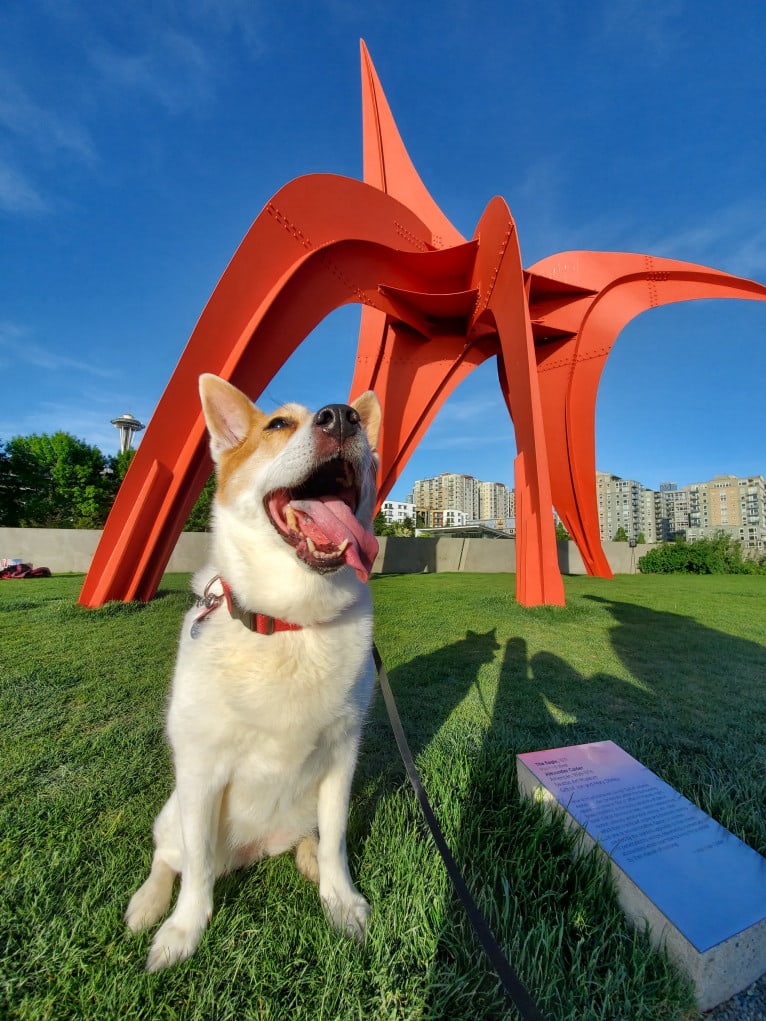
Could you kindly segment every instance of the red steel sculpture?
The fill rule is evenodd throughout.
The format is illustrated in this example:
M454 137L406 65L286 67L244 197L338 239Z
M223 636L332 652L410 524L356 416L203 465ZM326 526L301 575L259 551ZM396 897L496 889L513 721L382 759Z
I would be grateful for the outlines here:
M426 190L405 149L366 48L362 42L364 182L335 175L309 175L290 182L271 199L247 233L207 303L154 414L110 514L80 596L81 604L94 608L110 600L151 600L192 506L212 470L197 393L198 375L213 371L257 398L310 331L333 309L352 302L363 305L358 349L350 399L367 389L376 390L383 408L379 502L385 498L441 406L459 383L483 361L493 357L516 437L517 600L523 605L564 604L564 589L558 566L552 511L554 505L592 575L612 576L600 542L595 483L595 410L598 384L604 364L622 327L645 309L688 299L718 297L766 300L766 286L694 264L636 254L579 251L559 253L523 270L514 220L505 202L497 196L489 203L470 241L457 232Z

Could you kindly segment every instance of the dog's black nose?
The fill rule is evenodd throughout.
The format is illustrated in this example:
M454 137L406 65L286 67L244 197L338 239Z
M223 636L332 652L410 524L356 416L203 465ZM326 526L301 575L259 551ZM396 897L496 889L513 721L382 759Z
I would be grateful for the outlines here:
M357 432L359 428L360 420L358 412L347 404L334 404L326 406L318 411L314 418L314 425L340 443Z

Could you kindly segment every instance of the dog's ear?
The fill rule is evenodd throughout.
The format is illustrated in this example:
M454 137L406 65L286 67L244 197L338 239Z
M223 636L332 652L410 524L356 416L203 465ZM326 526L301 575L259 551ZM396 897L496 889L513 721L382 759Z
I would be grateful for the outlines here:
M231 384L212 374L203 374L199 380L199 389L203 411L210 437L210 448L213 459L217 464L222 453L240 445L248 433L262 415L245 394Z
M351 402L351 406L358 412L370 446L371 450L376 451L378 442L381 420L381 410L377 395L370 389Z

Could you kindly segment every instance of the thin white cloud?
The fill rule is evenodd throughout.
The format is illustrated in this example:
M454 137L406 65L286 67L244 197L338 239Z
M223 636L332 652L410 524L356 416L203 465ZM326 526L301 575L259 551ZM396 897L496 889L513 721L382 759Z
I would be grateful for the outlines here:
M63 431L97 447L106 454L117 453L119 446L119 436L111 421L123 413L134 413L146 424L150 420L149 407L146 397L128 393L122 388L120 379L108 381L82 375L75 378L70 376L62 390L47 385L41 377L37 377L37 389L42 392L39 398L10 414L6 406L0 406L0 441L6 441L17 435L48 434ZM0 333L9 327L0 325ZM118 377L119 373L109 373L110 377ZM0 371L4 367L0 358Z
M96 410L88 410L80 402L62 403L43 401L21 417L16 417L13 421L5 418L0 412L0 440L8 440L16 436L51 434L58 432L66 432L85 442L98 447L104 454L117 453L119 446L119 436L109 420L117 414L108 415Z
M649 221L639 222L627 215L605 213L576 224L564 221L558 226L558 238L554 241L533 223L527 237L531 234L534 251L542 251L545 242L549 242L549 254L567 249L618 251L644 253L658 257L683 260L756 280L766 281L766 223L763 217L764 200L756 195L710 209L694 220L680 220L670 229L666 223L659 224ZM526 259L526 266L535 260Z
M54 153L62 154L82 162L92 162L96 156L95 147L89 131L71 112L63 113L50 105L37 102L25 88L7 72L0 72L0 126L18 141L31 148L34 152L47 155Z
M21 171L0 159L0 210L15 215L38 215L44 213L48 210L48 202L40 193L35 184Z
M490 446L507 445L509 441L509 437L500 432L494 430L487 434L467 433L455 433L451 435L446 435L434 432L433 427L426 435L423 441L423 448L430 450L475 449L479 443L485 448Z
M91 49L89 59L103 81L119 90L141 94L159 104L173 115L191 109L212 97L212 67L203 49L187 34L166 28L150 36L145 49L132 51L121 50L103 40Z
M480 449L499 446L508 447L509 443L514 444L513 426L500 390L499 382L496 389L491 390L483 388L467 396L453 395L445 404L432 424L422 442L423 448L429 451Z
M115 378L115 370L107 369L95 363L73 358L62 352L49 349L31 339L28 330L13 323L0 323L0 353L9 353L16 364L28 364L39 370L54 372L66 369L73 370L88 375L103 378Z
M61 191L61 167L76 166L93 167L99 161L98 124L105 116L111 121L141 98L174 116L207 106L215 97L219 73L216 43L236 34L253 52L261 36L259 5L241 0L213 4L207 0L192 0L182 9L171 3L114 11L102 5L51 4L40 0L41 16L58 25L61 46L69 51L68 78L42 72L31 77L0 38L0 210L17 215L37 215L54 210Z
M208 34L213 33L225 36L234 34L246 44L252 55L258 56L266 50L268 43L268 32L267 15L271 12L258 0L187 0L183 9L192 21Z
M736 202L713 209L702 222L680 226L678 230L657 236L655 240L648 240L647 252L665 257L683 259L754 279L766 280L766 224L763 218L763 201L741 199Z
M506 411L505 405L499 392L499 383L495 392L486 391L469 397L454 395L449 398L447 405L449 412L445 411L445 416L449 418L450 422L458 424L474 423L480 426L499 412Z
M48 184L63 164L91 165L97 161L96 148L90 133L81 120L70 110L63 112L55 107L61 102L58 96L51 102L40 102L8 70L0 70L0 141L4 142L4 155L0 162L0 209L7 213L23 216L38 215L50 212L54 206L52 195L56 186Z

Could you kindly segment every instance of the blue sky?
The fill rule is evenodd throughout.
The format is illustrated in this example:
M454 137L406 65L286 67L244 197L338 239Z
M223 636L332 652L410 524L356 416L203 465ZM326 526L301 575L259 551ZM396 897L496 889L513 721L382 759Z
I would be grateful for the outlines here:
M707 0L595 0L591 2L488 0L405 3L398 0L160 0L114 5L86 0L7 0L0 12L0 438L64 429L112 453L118 444L110 419L127 411L147 422L208 297L246 230L278 187L307 172L328 172L361 178L360 38L365 38L405 142L426 186L459 230L469 237L490 197L501 193L516 218L525 265L567 249L634 251L694 261L766 283L766 6L751 1L725 5ZM604 372L597 411L597 466L654 488L667 479L684 484L722 473L765 474L766 302L689 302L644 314L623 330ZM415 479L451 470L511 484L514 443L492 364L485 364L451 397L391 494L402 499ZM348 394L353 366L359 310L347 307L325 320L257 402L267 410L290 399L315 407Z

